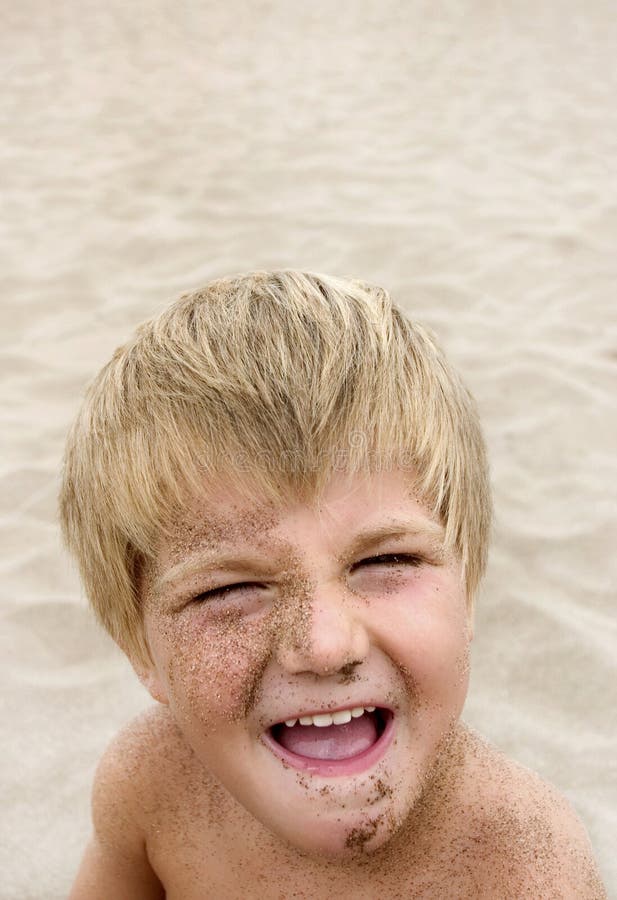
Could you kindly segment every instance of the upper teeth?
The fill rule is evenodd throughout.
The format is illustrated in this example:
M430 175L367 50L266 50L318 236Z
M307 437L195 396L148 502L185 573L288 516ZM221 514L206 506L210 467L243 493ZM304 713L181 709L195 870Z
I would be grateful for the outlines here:
M299 721L300 725L313 725L319 727L325 727L334 724L338 725L350 722L352 718L357 718L361 716L366 712L374 712L375 706L368 706L364 707L357 707L339 711L332 713L324 713L285 720L285 725L292 728Z

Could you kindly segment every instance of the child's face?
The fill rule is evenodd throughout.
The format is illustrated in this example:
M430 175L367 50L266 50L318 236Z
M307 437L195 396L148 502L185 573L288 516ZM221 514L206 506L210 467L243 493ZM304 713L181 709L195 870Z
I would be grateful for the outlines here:
M342 856L379 848L407 822L424 787L436 776L445 737L457 722L467 690L470 631L459 561L443 551L441 527L414 496L407 479L401 472L336 477L319 500L309 505L293 500L281 507L245 501L229 483L197 501L159 554L144 591L144 621L154 663L142 676L155 697L166 704L194 753L241 805L279 837L306 852ZM297 719L338 713L332 725L302 724Z

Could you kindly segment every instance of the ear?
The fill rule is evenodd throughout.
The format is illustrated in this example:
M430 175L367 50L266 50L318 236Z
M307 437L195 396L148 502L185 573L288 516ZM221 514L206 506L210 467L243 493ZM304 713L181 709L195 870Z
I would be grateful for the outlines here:
M168 705L169 701L166 688L155 667L151 664L146 666L141 664L132 663L134 670L142 684L150 694L154 700L164 705Z

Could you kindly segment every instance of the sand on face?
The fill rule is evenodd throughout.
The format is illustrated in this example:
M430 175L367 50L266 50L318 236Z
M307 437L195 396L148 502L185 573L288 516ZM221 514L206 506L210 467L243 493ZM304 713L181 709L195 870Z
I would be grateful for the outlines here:
M139 320L161 308L168 299L215 276L253 268L293 266L382 282L417 318L435 328L478 399L491 451L497 516L491 565L478 607L467 720L506 751L538 771L568 794L589 829L607 885L617 889L617 871L610 843L616 828L614 619L616 474L615 452L617 232L616 22L610 2L499 5L355 3L298 5L233 3L180 9L166 0L128 10L117 0L96 8L70 1L52 9L28 0L3 13L3 103L7 123L0 155L5 202L0 367L2 374L2 590L3 774L2 895L9 900L64 897L87 835L89 787L97 757L118 726L148 702L126 662L92 622L60 542L54 513L63 438L85 384Z

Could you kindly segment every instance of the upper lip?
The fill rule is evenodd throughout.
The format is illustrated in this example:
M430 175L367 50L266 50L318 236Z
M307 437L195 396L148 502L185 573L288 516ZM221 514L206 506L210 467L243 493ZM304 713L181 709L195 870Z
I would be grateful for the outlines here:
M361 707L374 707L377 709L385 709L393 713L391 707L372 699L363 699L356 701L348 701L343 704L333 705L325 705L320 708L313 708L309 710L300 710L297 708L290 712L284 713L279 717L268 722L265 727L265 730L289 720L318 715L326 713L332 714L339 711L348 710Z

